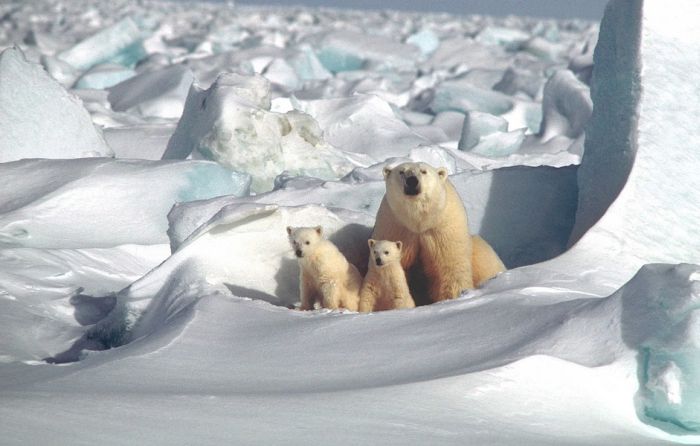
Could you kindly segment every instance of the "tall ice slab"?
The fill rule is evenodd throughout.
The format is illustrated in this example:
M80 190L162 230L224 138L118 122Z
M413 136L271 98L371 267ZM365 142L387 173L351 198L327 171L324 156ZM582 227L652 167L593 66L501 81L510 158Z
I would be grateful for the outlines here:
M700 3L690 0L667 2L632 0L614 0L607 6L594 56L595 64L592 83L593 115L587 131L585 151L579 171L579 206L571 243L576 245L570 254L587 253L584 262L603 264L614 258L614 267L630 275L645 263L700 263L700 71L700 28L696 25L700 12Z

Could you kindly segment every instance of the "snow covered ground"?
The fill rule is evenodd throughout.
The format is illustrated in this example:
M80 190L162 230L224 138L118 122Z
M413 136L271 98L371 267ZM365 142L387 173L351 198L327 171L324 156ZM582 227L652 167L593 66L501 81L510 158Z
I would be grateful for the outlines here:
M0 444L348 444L623 445L700 444L700 202L698 102L700 36L693 20L700 12L696 2L611 1L602 23L381 12L239 7L222 3L57 1L25 2L13 0L0 4L0 182ZM446 167L469 212L470 230L490 241L510 270L456 300L411 309L365 314L320 310L304 313L287 308L298 302L298 268L286 238L285 226L320 225L352 262L361 263L384 188L381 167L407 159Z

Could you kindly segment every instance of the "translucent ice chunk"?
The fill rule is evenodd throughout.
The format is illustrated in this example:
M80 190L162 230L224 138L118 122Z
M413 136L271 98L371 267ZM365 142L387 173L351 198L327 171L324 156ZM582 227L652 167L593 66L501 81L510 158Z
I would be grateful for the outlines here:
M477 145L473 147L470 151L477 154L489 157L503 157L517 152L521 146L525 138L525 129L519 129L509 132L498 132L483 136Z
M638 359L640 387L638 395L640 406L640 415L655 422L669 423L687 432L700 432L700 266L685 264L675 265L651 264L643 267L622 291L622 305L623 311L622 326L623 338L628 345L639 351Z
M321 49L318 54L318 59L328 71L336 73L345 71L360 70L364 65L365 61L361 58L346 49L329 46Z
M142 45L143 40L149 33L144 26L130 17L126 17L111 26L85 39L74 46L58 54L59 58L78 69L86 69L103 62L111 61L127 66L132 66L146 55Z
M490 45L499 45L510 51L516 51L522 47L522 45L530 39L530 35L522 30L492 26L487 26L477 35L476 39L478 42Z
M482 137L498 132L505 132L508 127L508 122L503 118L486 113L473 111L465 114L461 136L458 148L465 151L470 150L478 144Z
M440 45L440 41L437 35L432 31L428 29L424 29L410 36L406 39L406 43L414 45L418 47L424 55L428 56L435 52Z
M324 80L329 79L333 76L325 67L313 51L308 45L301 45L298 52L289 58L288 62L295 70L297 75L302 81L313 80Z
M194 79L192 72L186 67L178 64L155 71L142 73L110 88L108 97L113 109L117 111L134 111L146 116L154 116L166 118L177 118L181 116L188 91Z
M519 92L522 92L533 98L541 97L544 81L541 76L533 74L526 70L516 69L511 67L504 72L502 77L493 87L494 90L502 92L509 95L514 95Z
M95 66L83 74L75 83L74 88L79 89L103 89L111 87L119 83L136 75L135 71L121 65L113 64L105 64Z
M429 107L436 113L449 110L466 112L471 111L479 111L499 115L507 112L513 108L513 100L508 96L498 92L473 86L463 82L445 82L435 88L435 94Z
M273 83L281 86L290 91L300 88L301 82L294 68L286 61L280 58L276 58L267 66L262 74L268 80Z
M334 31L317 37L318 58L328 71L337 72L349 71L361 69L366 64L370 64L378 70L410 70L414 68L417 60L420 56L420 50L413 45L397 42L387 37L349 31Z
M593 105L588 86L581 82L570 70L557 70L549 79L545 85L543 101L543 117L541 129L541 135L545 141L556 135L564 135L570 138L576 138L581 135L592 114Z
M16 48L8 48L0 54L0 163L26 158L76 158L88 156L112 156L112 151L106 145L102 136L94 126L89 115L79 99L67 92L38 65L27 61L21 51Z

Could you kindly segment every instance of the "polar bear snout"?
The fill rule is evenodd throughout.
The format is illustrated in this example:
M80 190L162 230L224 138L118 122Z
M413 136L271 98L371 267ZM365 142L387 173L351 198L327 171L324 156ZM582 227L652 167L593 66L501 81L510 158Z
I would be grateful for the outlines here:
M418 195L420 192L420 182L417 176L412 172L406 172L404 179L404 193L407 195Z
M377 256L375 260L375 262L377 266L381 266L383 265L383 261L382 261L381 257Z
M301 249L296 249L295 252L296 257L301 258L303 257L303 254Z

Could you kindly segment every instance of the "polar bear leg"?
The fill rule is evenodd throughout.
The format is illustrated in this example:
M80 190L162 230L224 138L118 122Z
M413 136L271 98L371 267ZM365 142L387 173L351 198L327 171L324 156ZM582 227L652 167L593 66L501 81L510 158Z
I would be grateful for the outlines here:
M471 239L469 235L437 231L424 234L421 240L420 258L429 284L429 296L431 301L435 302L458 297L465 290L474 288L471 263L472 252Z
M349 296L345 296L341 301L341 305L342 307L352 311L358 311L358 307L359 303L356 297Z
M300 273L300 297L301 303L300 310L306 311L307 310L313 310L316 299L316 291L315 287L309 278L304 273Z
M478 287L501 272L507 269L497 254L489 244L479 236L472 236L472 272L474 285Z
M320 285L320 291L322 298L322 304L324 308L333 309L338 309L340 306L340 291L334 282L327 282Z

